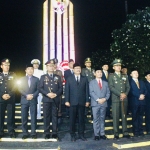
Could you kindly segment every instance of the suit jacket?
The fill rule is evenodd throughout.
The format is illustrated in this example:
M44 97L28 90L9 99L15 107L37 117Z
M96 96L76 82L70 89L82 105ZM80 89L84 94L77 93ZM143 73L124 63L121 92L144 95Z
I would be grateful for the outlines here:
M131 79L130 82L130 95L131 105L140 105L138 104L143 105L145 105L145 99L143 100L139 100L140 94L142 94L146 95L147 91L146 87L143 81L139 80L139 82L140 90L137 86L137 85L133 79Z
M5 75L2 73L0 73L0 103L14 103L15 101L15 92L17 87L16 84L16 77L15 73L11 72L9 72L7 76L3 76ZM2 97L4 94L8 94L10 95L10 99L7 100L7 101L2 98Z
M147 91L145 98L146 104L149 104L150 106L150 83L147 81L145 81L145 84Z
M82 106L85 106L85 103L88 102L89 102L89 85L88 81L86 77L80 76L80 81L78 86L77 83L77 82L74 75L73 75L69 77L68 78L65 85L65 101L70 103L71 106L78 105L78 104Z
M31 84L29 88L28 81L28 76L25 76L20 79L20 84L18 89L21 94L21 104L26 104L30 102L30 103L34 103L37 104L37 97L39 93L38 87L39 83L39 79L37 77L33 76L31 78ZM26 99L26 95L27 95L29 94L33 94L33 98L32 100L28 100Z
M39 90L41 94L42 92L43 96L43 102L53 102L53 99L50 98L46 95L51 92L52 92L56 94L57 96L54 98L55 102L59 103L60 99L61 94L62 96L63 89L62 82L60 76L59 76L55 74L53 74L53 78L50 77L49 74L46 74L42 76L41 77L39 85Z
M130 86L129 84L128 77L126 75L122 75L121 73L120 77L115 73L111 73L113 74L109 74L108 82L111 93L111 96L112 102L120 102L120 95L121 93L125 93L127 96L130 90ZM123 100L126 101L127 101L127 97L126 99Z
M68 77L73 75L70 69L64 71L64 75L65 81L66 81Z
M106 81L107 83L108 81L108 77L107 79L103 70L102 72L102 80ZM109 73L108 71L108 75L109 77Z
M103 104L99 104L96 100L100 98L107 98L105 99L108 100L110 96L110 91L108 85L108 83L106 81L102 80L102 88L101 90L96 79L95 79L91 81L90 80L89 88L91 99L91 106L96 106L100 105L106 107L107 107L107 101L105 101Z

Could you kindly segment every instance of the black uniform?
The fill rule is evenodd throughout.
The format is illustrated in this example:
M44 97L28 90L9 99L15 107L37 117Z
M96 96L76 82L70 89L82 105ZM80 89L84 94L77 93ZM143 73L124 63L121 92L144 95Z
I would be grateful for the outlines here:
M49 74L44 74L46 75L41 76L39 87L39 91L43 94L43 107L44 123L44 131L45 135L49 135L50 119L52 116L52 130L53 134L57 134L57 118L58 110L57 110L60 99L60 97L62 94L63 89L62 84L62 82L60 76L53 74L53 77L50 77ZM56 94L57 96L53 99L50 98L46 95L51 92L52 92Z
M0 135L3 136L4 132L4 125L5 113L6 108L7 110L7 126L9 134L15 133L14 132L14 125L15 109L15 97L16 81L16 75L12 72L10 72L6 75L5 75L2 73L0 73ZM10 95L10 99L6 100L5 100L1 97L5 94L9 94Z

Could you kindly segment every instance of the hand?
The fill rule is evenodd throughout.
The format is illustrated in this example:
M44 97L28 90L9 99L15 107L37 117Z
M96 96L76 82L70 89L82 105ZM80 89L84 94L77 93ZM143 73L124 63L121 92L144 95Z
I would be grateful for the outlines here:
M120 100L122 100L122 101L127 97L125 93L121 93L120 96Z
M65 105L68 107L70 107L70 103L69 102L65 102Z
M55 94L51 92L52 93L48 93L47 96L52 99L53 97L54 99Z
M105 98L102 98L98 100L99 105L100 104L102 104L107 100Z
M33 94L28 94L26 97L27 100L32 100L33 98Z
M89 107L89 104L91 103L87 102L86 102L85 106L88 107Z
M11 97L10 96L9 94L5 94L1 97L5 100L7 100Z
M144 100L145 99L145 95L143 94L141 94L139 98L139 100Z
M51 96L52 99L56 97L58 95L54 93L53 94L52 98Z

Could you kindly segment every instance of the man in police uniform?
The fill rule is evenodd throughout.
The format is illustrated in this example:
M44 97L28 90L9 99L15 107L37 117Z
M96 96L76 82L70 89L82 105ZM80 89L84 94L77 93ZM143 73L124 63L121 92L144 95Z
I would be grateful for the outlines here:
M34 74L32 75L40 79L43 74L44 76L44 74L43 70L38 69L40 64L40 60L36 59L34 59L31 61L31 65L32 63L34 70ZM41 107L42 95L40 92L37 98L38 102L37 107L37 119L41 119Z
M58 65L57 67L58 63L58 59L56 58L53 59L55 64L54 67L54 74L58 75L62 78L61 79L63 85L63 76L62 71L57 69ZM60 117L62 116L61 107L62 95L60 97L59 107L58 114L59 118Z
M0 73L0 137L1 139L4 135L4 127L5 111L7 107L7 126L8 132L11 138L15 138L16 137L14 127L15 108L15 98L16 80L16 76L13 72L9 72L10 66L10 60L8 59L3 59L1 62L2 73Z
M120 73L121 69L121 65L122 61L119 59L115 59L112 63L114 71L115 71L114 73L109 75L108 82L110 90L112 93L111 97L112 101L112 111L113 119L114 137L115 139L119 139L119 118L121 113L122 125L122 127L123 137L127 138L131 138L130 137L127 130L127 120L126 122L127 105L128 101L127 100L127 96L129 92L130 88L129 82L127 76L123 75Z
M44 124L44 129L45 139L51 138L50 137L50 119L52 116L52 138L58 138L57 131L57 124L58 106L60 99L60 95L61 97L63 89L62 86L62 82L60 76L54 74L54 59L50 60L45 63L47 70L47 74L41 76L39 87L39 91L43 94L43 106Z
M89 82L95 78L94 75L94 69L91 68L91 59L90 58L86 58L84 62L86 67L87 68L83 68L81 72L82 77L83 76L86 76L88 80L88 82Z

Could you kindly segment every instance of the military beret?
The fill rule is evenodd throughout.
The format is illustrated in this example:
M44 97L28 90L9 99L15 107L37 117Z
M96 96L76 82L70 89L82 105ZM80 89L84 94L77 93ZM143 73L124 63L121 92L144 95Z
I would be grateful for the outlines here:
M84 61L84 63L91 62L91 58L86 58Z
M131 68L131 73L134 71L138 71L138 69L136 68Z
M33 59L31 62L31 64L39 64L40 66L40 60L36 59Z
M69 63L71 62L75 62L74 61L73 59L69 59Z
M11 61L9 60L11 59L5 58L1 60L1 63L5 63L10 64Z
M26 68L31 67L33 68L33 65L31 64L26 64Z
M144 75L146 76L150 74L150 71L147 71L147 73L146 71Z
M48 60L45 64L45 65L50 64L55 64L54 60L52 59Z
M56 58L52 59L54 60L55 64L58 63L58 59Z
M78 63L74 63L73 68L77 67L81 67L82 66Z
M98 67L96 67L95 70L95 72L99 70L103 71L102 70L102 68Z
M120 59L115 59L111 64L114 66L120 65L121 67L122 63L122 60Z

